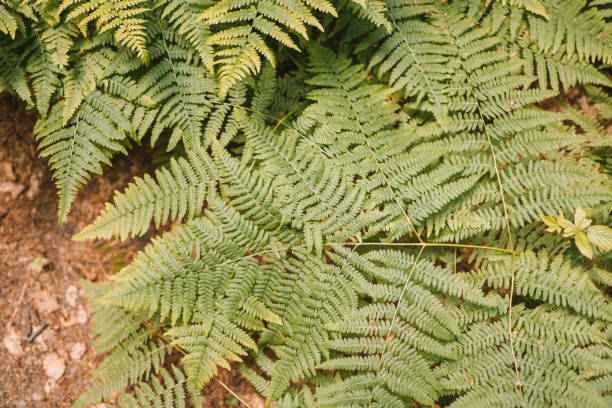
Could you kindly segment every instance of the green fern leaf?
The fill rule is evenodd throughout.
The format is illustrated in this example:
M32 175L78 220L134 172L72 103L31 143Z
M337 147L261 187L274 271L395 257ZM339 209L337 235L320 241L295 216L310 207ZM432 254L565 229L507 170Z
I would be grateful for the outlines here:
M256 74L260 71L262 64L260 55L275 65L275 60L272 50L265 41L267 37L271 38L289 48L298 49L297 45L286 30L290 30L297 33L303 37L308 39L307 26L312 26L322 30L321 24L311 11L313 9L335 14L333 6L326 0L307 1L305 5L301 0L293 0L285 2L266 0L250 0L246 2L236 3L229 0L223 0L208 8L199 15L196 21L201 21L211 26L222 25L230 25L229 27L215 33L208 38L207 44L215 48L215 64L220 65L219 72L220 83L219 90L220 99L224 100L232 86L250 74ZM237 23L241 25L231 25Z
M101 174L103 164L110 165L110 158L117 152L128 154L124 144L125 138L130 129L125 127L125 123L130 123L123 118L122 112L117 108L115 100L112 96L95 91L85 97L73 116L69 120L66 126L63 125L64 104L60 101L52 107L47 117L36 124L35 131L42 157L48 157L60 200L58 212L60 221L64 220L79 189L94 174Z
M105 211L89 226L76 235L74 239L109 238L116 234L122 239L126 239L129 235L138 236L147 232L153 220L157 228L169 221L180 220L186 217L192 218L202 210L208 192L215 182L215 170L211 160L203 150L194 150L189 153L188 160L181 158L177 160L172 158L167 168L163 168L156 171L155 179L148 175L143 178L138 178L121 193L117 193L114 198L114 204L107 204Z
M96 21L96 28L99 33L112 32L116 42L133 50L139 58L146 62L148 61L147 38L145 23L148 18L147 13L149 9L145 0L65 0L59 5L58 13L69 10L66 16L66 20L75 22L84 36L88 34L88 23Z

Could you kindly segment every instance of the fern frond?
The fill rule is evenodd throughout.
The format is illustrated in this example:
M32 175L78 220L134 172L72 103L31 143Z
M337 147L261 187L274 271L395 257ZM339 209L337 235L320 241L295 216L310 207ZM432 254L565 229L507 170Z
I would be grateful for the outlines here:
M95 221L76 235L74 239L109 238L116 235L125 240L129 235L136 236L142 235L148 231L151 221L155 223L156 228L170 221L192 218L202 210L208 192L215 183L215 168L206 152L200 149L189 151L187 159L183 158L176 159L172 158L168 166L157 170L154 178L148 175L143 178L137 178L122 192L116 192L114 199L114 204L107 203L105 211L97 217Z
M116 104L116 99L99 91L93 91L83 99L76 111L64 127L63 122L65 107L62 101L56 103L51 109L47 117L37 123L34 130L41 150L40 156L48 158L60 199L58 212L60 221L64 220L79 189L94 174L101 174L103 164L110 165L110 157L119 152L128 154L124 144L127 134L130 130L128 121Z
M252 146L255 158L261 161L261 166L267 172L279 175L275 182L277 191L276 198L282 207L280 211L283 220L290 221L293 227L303 229L307 247L321 253L323 240L339 242L354 238L367 223L369 215L363 212L365 203L365 189L351 186L338 168L334 167L333 162L319 152L313 153L308 143L300 140L293 130L284 131L280 139L272 129L243 115L238 119L247 139L245 143ZM301 191L299 195L294 194L296 190Z
M478 289L462 277L438 269L431 262L417 259L413 256L401 251L372 251L361 254L341 250L333 259L338 266L342 262L352 276L361 295L372 296L372 302L350 314L329 328L342 334L342 338L330 341L330 348L343 354L319 365L321 369L344 370L348 372L342 380L317 389L316 397L321 406L391 406L403 407L411 399L426 404L433 404L442 391L442 387L430 368L440 360L455 359L457 354L448 345L459 333L459 323L452 307L448 308L433 300L435 292L452 296L456 295L482 302ZM499 299L492 297L486 300L488 306L501 307Z
M145 316L133 315L118 307L99 304L98 300L110 290L110 286L106 284L94 284L87 282L82 283L90 298L93 308L92 324L94 328L93 332L96 337L93 344L98 353L111 352L110 357L97 368L94 374L94 383L86 392L82 394L74 404L75 408L107 401L125 388L145 382L161 371L166 357L171 353L171 346L160 340L154 340L154 330L144 327L139 319L145 320Z
M29 46L25 52L26 66L26 70L31 76L31 82L35 97L38 110L43 117L47 116L52 99L59 90L61 83L61 75L68 63L69 58L68 53L74 43L72 37L75 33L70 27L66 28L62 27L54 28L48 27L42 32L34 31L34 36Z
M28 103L32 103L30 90L26 80L26 71L19 65L17 51L20 43L8 42L2 38L0 38L0 89L6 90L17 95Z
M600 60L606 63L612 62L612 47L611 28L595 7L589 7L586 0L565 0L558 2L548 0L544 2L549 19L533 16L529 17L529 36L537 42L540 50L554 53L563 48L569 58L577 54L579 61L593 61Z
M609 121L612 119L612 98L601 88L596 87L592 86L585 86L586 90L591 97L595 105L599 111L601 115L604 120Z
M172 150L179 141L183 141L184 146L188 148L194 148L199 145L202 131L202 121L207 117L211 110L211 101L215 100L216 84L207 74L206 69L199 63L196 52L186 40L176 33L168 29L162 22L149 29L158 36L149 48L151 64L148 70L138 81L139 88L138 93L139 97L155 107L155 121L152 128L151 143L153 145L165 129L173 129L167 147L168 151Z
M260 347L267 346L276 358L274 363L263 364L267 359L264 354L259 355L259 362L270 378L259 391L271 402L278 400L292 383L296 383L315 374L318 365L329 358L328 344L335 336L329 333L326 326L339 321L357 306L357 295L349 280L345 269L340 266L325 265L321 260L304 250L295 248L292 253L296 258L291 260L279 260L270 265L269 271L277 274L267 277L261 289L265 289L264 300L275 313L281 316L282 325L271 325L261 334Z
M505 7L507 3L511 6L523 8L533 13L541 16L548 19L548 16L544 2L539 0L500 0L501 4Z
M134 391L134 395L123 393L119 395L118 400L122 407L145 408L150 408L162 406L170 407L185 408L185 404L187 387L185 376L180 369L172 364L171 371L164 368L160 368L160 378L154 377L151 380L151 384L147 383L141 383L136 386Z
M67 71L63 80L64 91L63 98L64 105L62 115L62 125L66 126L70 120L74 118L75 114L79 109L84 100L89 97L96 89L99 81L104 78L106 67L110 64L111 60L114 56L113 50L108 47L96 47L94 50L87 52L80 56L78 62Z
M578 84L592 84L610 86L611 84L610 79L589 63L584 61L580 61L576 55L568 58L565 52L559 51L556 53L543 53L532 43L525 41L518 41L521 45L525 44L521 51L521 57L525 59L525 72L529 75L536 75L538 79L538 85L542 88L551 88L557 91L562 88L567 89Z
M147 47L147 32L145 24L148 19L149 8L146 0L63 0L58 9L58 14L67 10L66 20L76 23L83 35L88 35L88 26L90 22L96 22L96 28L99 33L112 32L116 42L129 48L143 61L147 62L149 57Z
M607 321L612 320L612 308L610 304L590 280L588 275L579 269L573 268L560 255L550 260L545 252L537 256L532 251L527 251L516 259L515 282L516 293L560 307L567 307L581 315ZM508 287L510 282L506 272L510 265L507 258L502 262L492 265L478 277L493 287Z
M213 142L213 152L215 161L220 177L222 195L232 199L231 205L242 214L245 218L253 220L254 224L268 231L280 231L280 227L286 223L278 213L281 208L278 202L274 203L275 195L275 189L272 181L261 175L252 173L229 155L225 150L221 148L219 143ZM289 230L286 235L291 236ZM296 234L297 230L292 232Z
M441 380L446 387L464 393L451 404L453 408L460 407L515 406L525 404L529 406L548 406L571 407L588 400L593 406L606 406L606 402L599 394L596 389L581 373L604 366L605 362L596 356L594 352L595 346L578 347L581 342L566 338L562 333L570 328L573 320L571 315L562 313L550 314L550 318L556 320L558 330L549 330L548 312L541 306L531 310L518 305L514 310L515 319L512 327L515 337L515 347L521 379L518 383L511 367L513 363L504 340L507 335L507 327L503 321L476 323L457 344L465 357L459 361L442 364L439 371L442 376ZM597 344L603 340L599 336L591 339Z
M188 353L182 360L189 378L195 387L200 388L216 374L218 365L230 369L228 361L241 361L241 358L247 354L246 349L257 349L256 345L249 335L236 325L228 321L217 318L213 320L210 327L205 329L202 324L183 327L174 327L166 333L173 338L173 342L187 351Z
M611 403L612 373L609 228L612 202L609 124L612 103L608 94L611 32L610 0L419 0L360 0L333 2L326 0L64 0L60 2L0 0L0 86L37 108L42 117L35 128L43 157L48 157L60 195L60 218L64 219L79 188L117 154L142 141L161 148L153 155L157 170L130 183L76 239L142 236L152 228L172 223L106 285L86 285L93 298L95 349L107 355L77 406L102 403L169 408L199 402L199 390L223 369L239 363L241 372L271 406L282 408L450 406L455 407L603 407ZM590 117L564 104L543 110L561 90L583 85L596 110ZM584 250L589 238L600 246L594 254ZM583 214L572 222L560 214Z
M383 27L387 32L391 31L392 24L386 16L387 8L387 2L378 0L352 0L348 5L353 12L363 19L368 20L377 27Z
M435 26L421 21L421 17L435 10L434 1L422 3L417 6L399 1L391 1L387 3L393 31L386 37L386 32L380 29L371 33L356 50L364 49L371 43L383 40L380 46L376 51L369 63L369 67L376 67L379 77L388 73L390 85L395 89L402 89L406 95L415 97L418 102L424 99L428 100L432 110L440 122L444 124L448 101L445 95L445 83L452 71L447 65L448 53L445 46L448 41Z
M323 29L320 23L312 13L313 9L336 15L333 6L326 0L320 0L303 2L299 0L282 1L272 0L250 0L238 3L230 0L222 0L202 12L196 20L213 27L220 25L225 28L215 33L208 38L207 44L215 48L214 59L216 65L220 65L218 74L220 81L219 91L220 99L224 99L233 85L251 75L258 74L262 66L261 55L275 65L274 53L264 39L271 38L289 48L299 49L287 31L290 30L308 39L307 26Z
M19 5L13 0L5 0L0 3L0 32L8 35L14 40L18 30L24 31L24 22L21 14L28 14L29 5Z
M202 13L206 7L210 7L212 3L204 2L193 0L188 1L170 0L158 0L153 8L161 10L160 18L166 20L176 30L178 34L184 36L198 53L202 62L212 74L214 71L214 59L212 46L207 42L211 34L210 28L205 24L197 21L198 15Z
M201 296L209 297L208 307L215 307L214 295L218 289L223 296L223 288L229 284L214 277L220 275L230 280L235 271L253 271L254 261L244 254L248 251L258 253L273 245L273 241L276 237L267 233L239 215L236 211L217 201L213 196L209 195L206 218L196 218L180 227L172 234L166 234L145 249L132 264L122 270L114 279L124 283L119 284L103 298L104 302L138 311L145 311L152 315L157 313L162 321L171 316L173 325L180 317L186 323L190 322L194 313L198 311L213 315L215 309L209 310L196 300ZM236 297L237 303L231 302L232 315L242 306L247 314L254 312L253 317L277 320L264 308L258 307L257 298L247 301L248 295ZM159 296L150 296L155 292ZM155 270L155 276L150 275ZM139 283L132 283L133 279Z

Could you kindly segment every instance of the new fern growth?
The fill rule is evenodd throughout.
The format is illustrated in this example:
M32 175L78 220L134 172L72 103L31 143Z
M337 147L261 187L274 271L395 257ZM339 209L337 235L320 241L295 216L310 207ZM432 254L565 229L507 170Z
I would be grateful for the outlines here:
M35 131L41 155L48 158L60 199L59 216L63 220L83 184L137 144L148 143L167 152L158 169L130 183L76 239L129 239L173 223L107 283L82 283L91 297L96 350L108 354L94 375L93 386L75 402L75 408L103 402L128 407L200 405L199 392L224 366L247 378L272 408L295 408L448 406L453 407L604 407L612 405L612 262L611 116L612 9L609 0L485 0L346 0L201 0L20 2L0 0L0 87L18 96L41 113ZM576 85L585 90L598 114L588 116L556 97ZM542 110L557 98L556 109Z

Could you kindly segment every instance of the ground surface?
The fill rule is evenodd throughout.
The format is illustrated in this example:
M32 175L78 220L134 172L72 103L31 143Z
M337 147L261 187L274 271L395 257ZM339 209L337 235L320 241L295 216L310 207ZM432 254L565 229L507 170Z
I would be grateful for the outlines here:
M140 175L152 168L149 154L142 152L115 160L113 166L87 185L75 201L72 210L63 226L58 226L56 191L44 160L38 159L32 132L37 117L33 111L26 110L24 105L6 94L0 94L0 322L0 407L22 408L31 407L68 407L89 384L90 375L100 361L91 346L88 305L79 283L80 279L103 280L131 259L148 242L146 238L124 242L73 242L71 236L93 220L113 194L115 189L124 187L133 175ZM239 406L237 400L217 382L206 387L202 394L202 406L213 408ZM263 402L239 376L223 370L219 379L233 390L253 408L263 407ZM44 326L44 330L31 342L33 336Z

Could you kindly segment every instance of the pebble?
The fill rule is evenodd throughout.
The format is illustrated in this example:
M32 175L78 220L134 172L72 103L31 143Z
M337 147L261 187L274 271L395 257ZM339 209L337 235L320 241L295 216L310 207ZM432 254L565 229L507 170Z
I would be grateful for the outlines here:
M6 193L10 194L12 200L15 200L19 195L25 188L26 187L22 184L17 183L10 181L6 181L4 182L0 182L0 193Z
M36 175L32 175L30 178L30 186L27 192L26 193L26 197L30 200L31 200L39 193L40 187L40 180Z
M79 292L78 288L74 285L70 285L67 289L65 294L65 298L68 305L72 307L76 307L79 297Z
M0 179L4 180L13 181L16 179L11 163L6 161L2 161L4 162L0 162Z
M23 338L10 327L7 334L3 337L3 343L9 353L15 357L21 356L23 353L22 342Z
M60 306L55 296L44 290L39 290L33 294L33 303L38 312L43 315L55 312L60 308Z
M67 319L61 318L61 323L63 327L68 327L73 326L77 324L86 324L88 320L88 316L87 313L82 306L79 306L78 310L74 313L69 314Z
M53 389L56 385L55 381L48 379L44 386L44 390L46 394L50 394Z
M43 368L47 376L51 379L55 381L60 379L64 373L65 369L65 364L63 359L56 353L49 353L44 357L43 362Z
M86 350L86 345L81 342L77 342L79 343L74 343L69 347L69 351L71 359L75 361L77 361L81 359L81 358L84 354Z
M86 311L85 311L83 307L79 307L78 311L77 312L77 316L76 320L78 324L85 324L88 322L89 318Z

